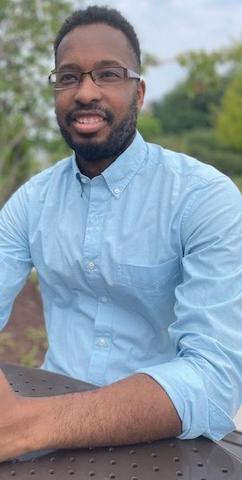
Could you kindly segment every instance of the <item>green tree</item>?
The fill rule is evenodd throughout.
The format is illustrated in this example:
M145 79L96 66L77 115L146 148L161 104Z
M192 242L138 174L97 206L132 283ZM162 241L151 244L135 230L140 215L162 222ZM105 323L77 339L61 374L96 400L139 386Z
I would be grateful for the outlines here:
M208 88L191 94L188 85L188 80L178 85L174 90L169 93L159 101L153 102L152 107L152 114L159 119L161 128L164 133L178 133L196 128L210 128L213 124L213 109L219 106L225 87L225 82L221 80L216 89L211 90Z
M172 91L159 101L155 102L152 107L152 112L160 121L162 129L165 133L177 133L194 129L213 128L217 114L220 108L222 98L231 80L241 73L242 57L242 42L237 42L227 48L225 48L214 52L192 51L177 57L177 61L186 69L186 79Z
M237 42L219 51L209 53L201 51L197 52L189 52L177 58L178 62L186 69L186 80L159 101L155 102L152 106L151 112L160 122L162 133L159 141L168 148L184 152L213 165L226 174L236 178L237 183L241 185L239 178L242 172L242 42Z
M157 139L161 134L161 129L159 120L155 117L148 113L143 113L139 114L138 121L138 129L146 141L154 142L158 140Z
M242 75L239 75L233 78L228 87L223 98L220 111L218 113L216 128L217 134L220 141L234 149L242 152ZM241 161L242 164L242 158Z
M142 52L142 73L146 72L148 68L153 67L159 66L161 62L160 61L156 56L150 53L146 52Z
M187 70L187 74L186 87L190 95L195 96L200 93L206 91L215 91L219 88L221 75L220 77L218 70L218 65L222 62L221 56L221 52L214 52L208 53L204 51L192 51L185 54L178 56L178 63Z
M238 41L227 47L213 52L197 51L191 51L178 56L177 60L180 65L186 69L187 75L187 79L186 84L188 92L192 95L196 95L198 92L207 91L217 91L220 87L221 80L228 80L232 78L240 72L241 72L242 58L242 43Z
M66 0L1 0L0 19L0 62L1 66L0 83L0 121L1 125L0 136L1 157L0 162L0 205L30 174L39 169L38 160L44 161L46 149L52 149L52 142L56 142L56 128L50 114L50 108L52 93L47 84L47 73L53 60L52 45L55 34L63 20L71 12L71 3Z

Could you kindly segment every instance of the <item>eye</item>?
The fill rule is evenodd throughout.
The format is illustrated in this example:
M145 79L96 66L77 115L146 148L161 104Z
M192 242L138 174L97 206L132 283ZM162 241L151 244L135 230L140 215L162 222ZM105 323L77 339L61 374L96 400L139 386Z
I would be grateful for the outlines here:
M106 68L98 70L95 72L97 76L100 81L109 82L114 82L123 78L123 73L122 69L117 67L118 68Z
M58 72L56 76L57 83L61 85L67 85L77 83L79 82L79 76L77 73L73 72Z

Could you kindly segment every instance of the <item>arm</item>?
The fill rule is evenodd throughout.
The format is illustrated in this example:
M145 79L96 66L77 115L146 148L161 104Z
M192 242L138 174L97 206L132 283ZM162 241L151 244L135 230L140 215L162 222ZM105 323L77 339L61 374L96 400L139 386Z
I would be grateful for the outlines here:
M0 389L1 393L0 402L1 417L0 430L0 461L32 451L50 448L62 448L115 445L149 441L165 437L175 436L179 434L181 430L180 420L172 403L167 395L156 382L147 375L139 374L105 387L93 391L52 397L36 398L29 398L19 397L12 391L2 372L0 378Z
M219 440L234 429L233 418L242 401L242 327L242 196L230 180L222 176L218 176L212 181L204 181L191 197L183 216L181 227L181 238L183 253L181 270L182 280L175 290L176 300L175 308L176 320L168 327L170 338L176 350L176 357L165 364L138 370L152 376L165 389L176 408L182 421L182 439L194 438L203 435L214 440Z
M4 327L8 319L14 299L24 285L26 279L32 268L32 263L28 243L27 232L28 226L27 203L27 193L26 184L17 191L0 211L0 329Z

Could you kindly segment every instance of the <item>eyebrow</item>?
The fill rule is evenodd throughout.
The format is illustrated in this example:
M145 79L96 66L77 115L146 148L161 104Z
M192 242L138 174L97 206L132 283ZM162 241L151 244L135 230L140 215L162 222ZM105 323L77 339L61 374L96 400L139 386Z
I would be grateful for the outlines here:
M115 60L101 60L103 61L96 62L93 67L92 69L105 67L108 66L115 66L120 67L124 66L122 65L118 62ZM59 67L58 70L60 71L69 69L74 70L82 70L78 64L74 63L67 63L69 64L64 64Z

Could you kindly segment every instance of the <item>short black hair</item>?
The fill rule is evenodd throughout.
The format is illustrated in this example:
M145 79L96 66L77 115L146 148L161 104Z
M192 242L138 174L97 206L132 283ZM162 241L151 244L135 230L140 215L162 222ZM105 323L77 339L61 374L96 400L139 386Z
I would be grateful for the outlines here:
M54 42L54 47L55 61L57 56L57 50L60 43L64 36L78 26L83 26L96 23L103 23L119 30L125 35L129 42L131 48L135 55L137 62L137 68L139 72L141 68L141 55L139 41L133 26L126 20L118 10L104 6L90 6L87 8L78 10L72 13L65 21L58 32Z

